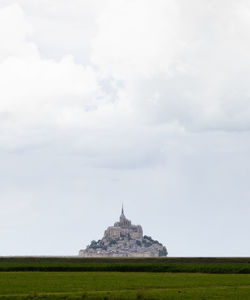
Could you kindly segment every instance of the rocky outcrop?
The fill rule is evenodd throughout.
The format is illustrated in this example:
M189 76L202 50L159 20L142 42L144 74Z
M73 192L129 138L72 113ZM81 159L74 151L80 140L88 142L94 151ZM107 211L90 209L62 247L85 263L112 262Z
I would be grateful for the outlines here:
M167 252L166 248L162 244L148 236L144 235L143 237L143 231L141 225L132 225L130 220L126 219L123 209L120 217L120 221L115 223L114 225L107 228L102 239L97 241L92 241L90 245L85 249L79 251L79 255L83 257L152 257L167 256Z

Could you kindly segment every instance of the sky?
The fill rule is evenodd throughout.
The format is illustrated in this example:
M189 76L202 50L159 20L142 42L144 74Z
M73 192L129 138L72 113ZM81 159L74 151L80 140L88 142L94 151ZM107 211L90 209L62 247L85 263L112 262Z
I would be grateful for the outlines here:
M134 223L142 225L144 233L166 245L170 256L249 256L250 250L249 230L250 226L250 54L250 2L245 0L50 0L0 0L0 241L0 255L75 255L93 240L101 239L105 229L118 220L123 202L126 217Z

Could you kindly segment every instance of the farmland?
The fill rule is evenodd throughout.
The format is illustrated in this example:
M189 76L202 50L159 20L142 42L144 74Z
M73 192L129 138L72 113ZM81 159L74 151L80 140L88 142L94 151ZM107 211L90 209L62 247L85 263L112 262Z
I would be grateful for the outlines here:
M101 299L207 299L250 299L250 285L249 258L217 258L172 258L150 259L93 259L71 258L17 258L0 258L0 299Z
M227 274L250 274L250 258L89 258L67 257L0 257L0 272L17 271L56 271L71 272L75 271L96 272L109 272L113 271L120 272L171 272L204 273Z

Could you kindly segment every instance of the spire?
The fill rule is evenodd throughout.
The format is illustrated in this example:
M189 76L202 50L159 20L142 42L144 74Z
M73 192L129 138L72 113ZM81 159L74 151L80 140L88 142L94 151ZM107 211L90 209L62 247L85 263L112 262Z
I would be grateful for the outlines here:
M121 214L124 215L123 202L122 205L122 210Z

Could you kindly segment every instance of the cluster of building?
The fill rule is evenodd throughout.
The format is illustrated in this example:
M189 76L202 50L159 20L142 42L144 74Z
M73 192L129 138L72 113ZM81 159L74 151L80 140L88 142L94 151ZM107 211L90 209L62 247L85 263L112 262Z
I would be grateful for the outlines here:
M83 257L152 257L167 256L167 250L165 246L150 237L145 235L143 237L143 231L141 225L132 225L130 220L125 217L123 207L120 217L120 221L115 223L114 225L107 228L102 239L97 241L92 241L90 245L86 247L86 249L79 251L79 255Z

